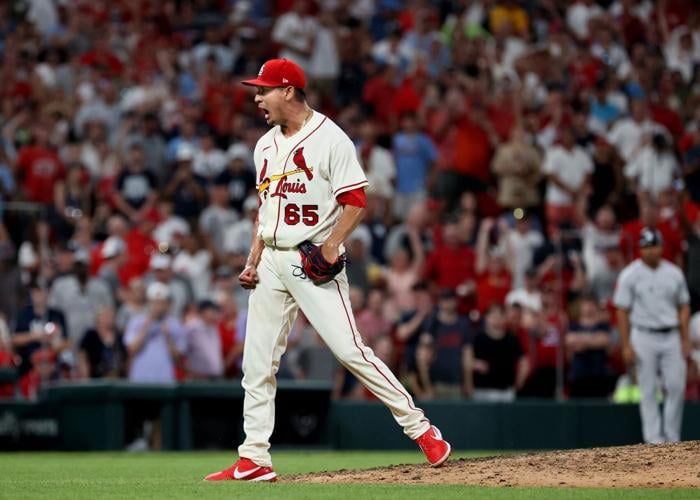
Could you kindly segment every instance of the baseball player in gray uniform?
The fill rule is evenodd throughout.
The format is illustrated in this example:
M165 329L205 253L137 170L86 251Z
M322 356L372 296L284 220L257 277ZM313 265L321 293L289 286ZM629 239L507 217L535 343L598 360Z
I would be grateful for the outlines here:
M644 441L648 443L676 442L680 440L684 395L686 380L686 360L690 353L689 330L689 292L684 276L680 268L662 258L662 240L659 231L647 227L641 231L639 243L641 258L630 263L620 274L613 299L618 312L617 316L624 358L627 363L635 366L641 393L640 409ZM663 426L656 398L657 386L657 376L660 372L664 392Z

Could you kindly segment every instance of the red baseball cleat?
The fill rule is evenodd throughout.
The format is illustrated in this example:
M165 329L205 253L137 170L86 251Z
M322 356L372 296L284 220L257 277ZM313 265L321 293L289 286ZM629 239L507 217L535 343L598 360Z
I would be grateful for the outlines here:
M425 455L428 461L432 467L438 467L444 463L448 458L451 452L451 447L449 443L443 439L441 434L437 427L431 424L431 428L415 440Z
M273 482L277 480L277 476L271 467L267 467L259 466L252 461L246 458L240 458L234 465L222 471L210 474L203 479L207 481L240 480L247 481L262 481Z

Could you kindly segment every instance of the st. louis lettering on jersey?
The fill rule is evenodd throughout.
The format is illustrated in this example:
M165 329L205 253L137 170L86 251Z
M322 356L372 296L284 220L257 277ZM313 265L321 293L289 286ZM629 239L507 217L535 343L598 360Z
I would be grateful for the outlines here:
M258 234L268 245L286 248L294 247L306 239L320 244L327 238L343 211L335 198L344 192L366 186L368 182L356 156L354 145L338 126L321 113L315 111L312 117L301 130L289 138L285 138L276 126L258 141L254 156L258 181L258 192L261 203Z

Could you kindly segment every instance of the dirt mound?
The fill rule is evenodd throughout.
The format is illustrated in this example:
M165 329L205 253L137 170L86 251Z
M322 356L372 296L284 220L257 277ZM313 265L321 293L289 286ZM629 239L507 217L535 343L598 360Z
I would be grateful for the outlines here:
M365 470L345 470L287 477L284 481L311 483L363 483L448 484L494 486L554 486L577 487L653 487L657 488L690 487L700 487L700 440L675 444L659 445L641 445L507 455L483 458L451 460L438 470L422 465L401 465Z

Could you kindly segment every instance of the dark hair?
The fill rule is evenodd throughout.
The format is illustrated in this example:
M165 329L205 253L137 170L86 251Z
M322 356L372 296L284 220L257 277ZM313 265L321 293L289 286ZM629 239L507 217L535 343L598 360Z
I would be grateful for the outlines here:
M300 88L294 87L294 96L295 100L302 103L306 102L306 94L304 90Z
M652 139L652 143L654 148L658 151L663 151L667 149L669 145L667 140L664 134L658 132L653 134Z

